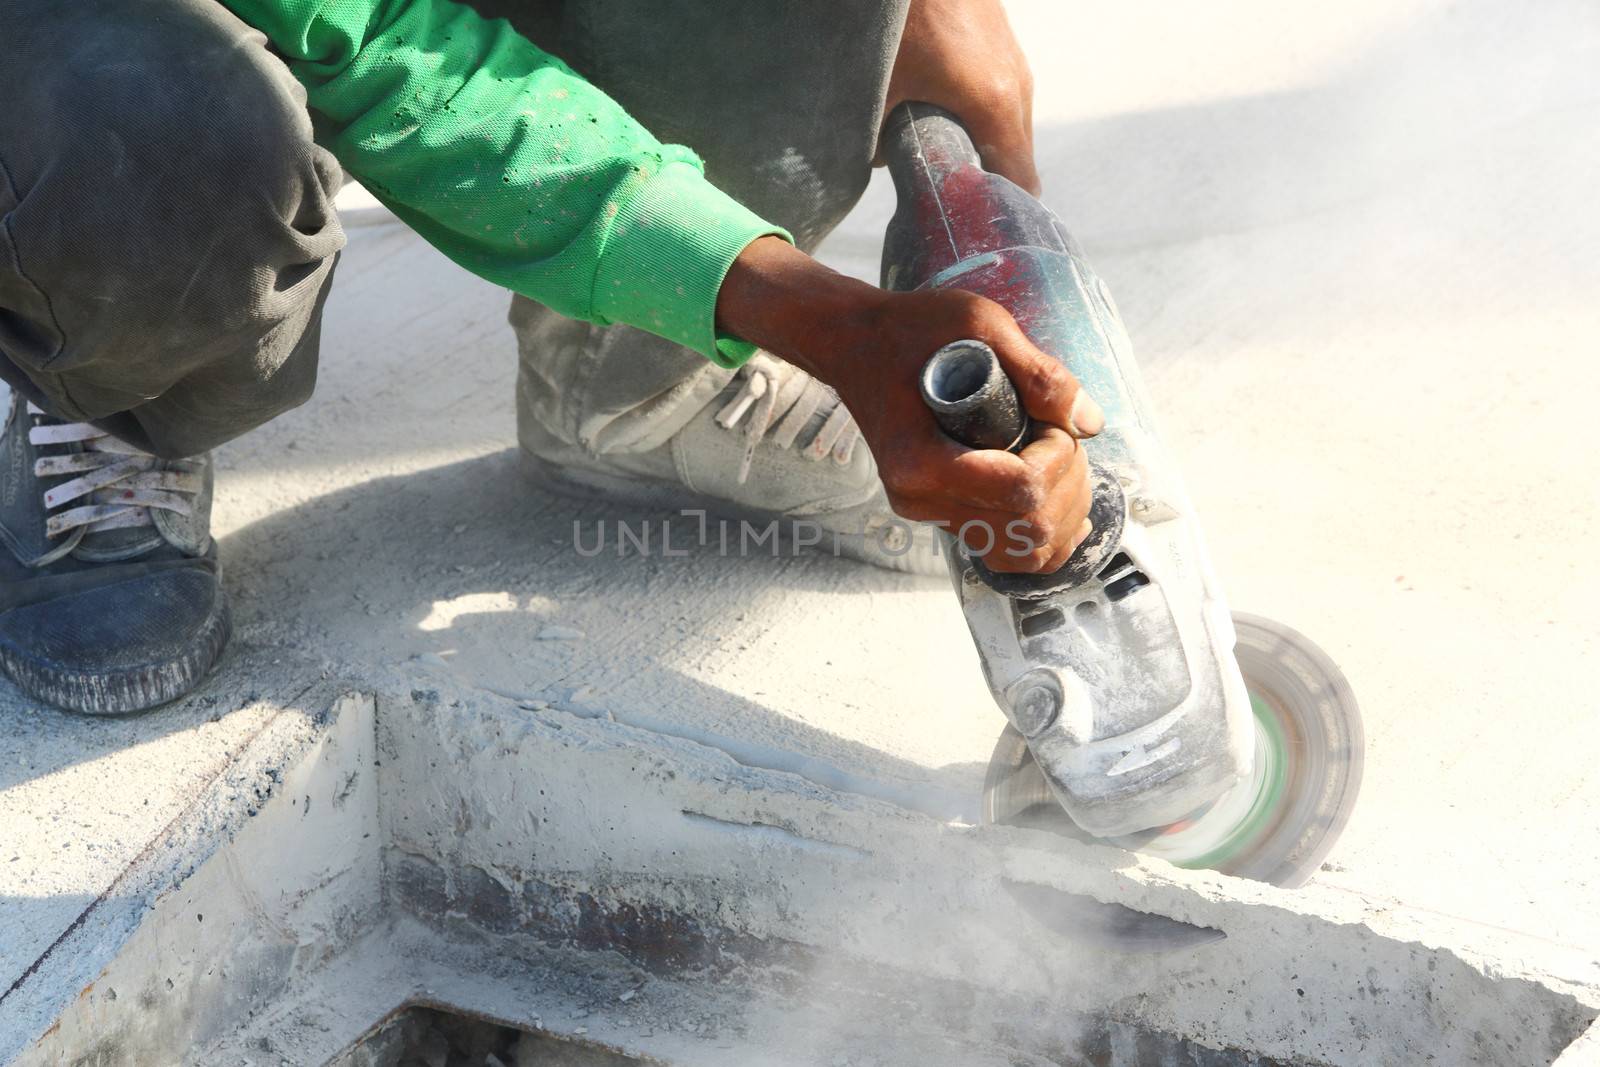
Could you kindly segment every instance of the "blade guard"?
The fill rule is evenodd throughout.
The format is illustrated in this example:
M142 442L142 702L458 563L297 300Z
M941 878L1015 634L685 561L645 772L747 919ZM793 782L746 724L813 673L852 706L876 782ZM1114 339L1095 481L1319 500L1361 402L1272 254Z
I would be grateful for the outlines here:
M886 289L953 288L976 292L1005 306L1037 346L1060 359L1105 410L1106 428L1086 445L1090 461L1126 500L1120 536L1095 548L1095 566L1062 568L1066 575L1020 578L1010 588L949 540L951 577L996 702L1028 743L1058 800L1078 825L1097 837L1125 836L1178 821L1205 807L1251 771L1253 731L1249 699L1232 652L1236 635L1210 566L1192 507L1174 466L1156 439L1148 402L1121 322L1107 290L1054 214L1019 187L982 169L972 142L955 118L927 104L903 104L889 117L884 149L899 201L885 240L883 282Z

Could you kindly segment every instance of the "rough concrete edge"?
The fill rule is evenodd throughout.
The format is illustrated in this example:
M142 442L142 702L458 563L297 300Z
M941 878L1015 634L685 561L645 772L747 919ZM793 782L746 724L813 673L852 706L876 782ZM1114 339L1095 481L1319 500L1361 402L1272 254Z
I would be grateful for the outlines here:
M421 979L416 972L409 938L390 921L374 922L290 988L286 987L280 996L264 1001L238 1028L195 1050L194 1062L208 1065L222 1063L279 1067L285 1060L300 1067L324 1064L416 998L421 993Z
M291 788L317 769L318 761L306 758L344 730L356 729L371 751L371 712L350 715L352 701L361 702L350 686L321 678L282 698L277 711L226 760L215 775L59 938L15 987L15 999L0 1011L0 1063L80 1062L84 1049L97 1046L110 1034L119 1033L136 1049L138 1032L149 1029L141 1015L187 1025L183 1017L149 1010L162 1002L160 990L145 989L138 998L119 999L114 982L131 988L156 959L169 963L165 990L187 998L207 995L195 979L198 968L229 969L229 954L240 946L229 918L259 926L260 899L252 904L237 869L261 856L282 856L281 872L297 871L295 835L282 832ZM211 928L185 923L182 938L171 938L173 913L202 914L209 908L214 917ZM371 822L376 827L376 787L369 781ZM227 1018L220 1004L211 1004L217 1019ZM170 978L174 972L187 977L182 988Z
M647 907L672 916L702 912L723 926L754 937L802 943L830 939L889 967L896 964L881 933L822 903L829 929L806 929L804 917L775 915L762 894L778 894L825 869L833 895L918 877L917 856L961 857L993 896L995 875L1229 931L1230 940L1206 949L1208 966L1228 976L1226 989L1183 965L1109 964L1099 990L1121 989L1115 1008L1129 1020L1222 1047L1240 1047L1290 1059L1363 1064L1437 1051L1487 1063L1549 1062L1596 1015L1593 983L1585 977L1566 986L1502 962L1549 956L1550 945L1525 946L1510 934L1492 940L1524 951L1493 958L1450 947L1437 919L1327 891L1292 893L1024 831L945 826L879 802L834 793L791 775L744 767L719 750L611 722L544 710L531 713L469 693L467 699L406 714L403 697L379 725L384 758L385 836L395 856L438 866L445 895L426 906L467 910L474 892L512 902L500 925L559 914L597 876L590 898L604 897L630 923ZM524 784L567 777L564 789L586 797L575 840L602 841L604 849L545 847L537 868L507 842L473 832L472 816L532 807L506 775ZM668 825L659 812L697 816L732 830L716 862L740 862L744 885L732 897L694 884L690 831ZM933 936L962 937L955 916L998 925L1021 943L1038 938L972 886L943 886L945 916L932 907L919 916ZM1092 1010L1081 989L1023 953L1004 954L1015 989L1037 981L1068 1006ZM804 864L777 855L763 839L765 871L735 839L739 830L786 836L786 845L809 853ZM407 762L402 753L440 752L465 761L452 785ZM1238 1002L1266 992L1275 980L1278 1021L1239 1022ZM902 931L913 939L903 965L937 974L945 964L918 955L913 924ZM1394 1028L1397 1052L1383 1053L1367 1016ZM611 775L627 783L628 802L604 811ZM651 852L651 833L683 839L682 850ZM418 730L414 744L385 742L385 730ZM876 869L870 878L847 872L854 856ZM1301 976L1321 956L1325 975ZM491 762L473 763L485 748L494 752ZM1459 1016L1448 1023L1434 1017L1445 1009ZM386 869L392 892L406 888ZM884 911L877 922L901 921ZM483 901L486 915L502 905Z
M1381 937L1456 957L1492 978L1530 981L1600 1009L1600 962L1590 953L1573 946L1452 915L1421 909L1393 899L1378 899L1344 887L1313 883L1292 891L1259 882L1225 876L1209 870L1186 870L1150 857L1134 855L1119 865L1127 878L1149 886L1174 885L1208 899L1261 908L1284 908L1339 924L1357 923ZM1058 851L1054 836L1039 831L1006 829L1019 849L1049 855Z
M501 942L459 929L451 936L402 915L336 960L309 985L252 1019L247 1027L208 1049L205 1062L237 1063L248 1067L357 1062L352 1050L379 1025L412 1007L430 1008L579 1042L650 1063L705 1067L807 1067L847 1059L889 1065L960 1064L964 1067L1155 1067L1203 1064L1277 1067L1269 1061L1212 1050L1175 1038L1160 1039L1112 1021L1104 1024L1084 1042L1064 1042L1047 1057L985 1041L989 1035L970 1031L963 1025L968 1014L1016 1007L997 1002L972 1004L964 1015L910 1030L878 1013L864 1029L831 1028L831 1013L842 1008L837 1001L819 1003L746 981L747 975L718 979L701 975L651 975L615 954L540 945L508 957ZM874 1005L893 1015L902 1007L882 997Z
M1571 1044L1555 1062L1554 1067L1600 1067L1600 1021L1597 1021L1576 1041Z

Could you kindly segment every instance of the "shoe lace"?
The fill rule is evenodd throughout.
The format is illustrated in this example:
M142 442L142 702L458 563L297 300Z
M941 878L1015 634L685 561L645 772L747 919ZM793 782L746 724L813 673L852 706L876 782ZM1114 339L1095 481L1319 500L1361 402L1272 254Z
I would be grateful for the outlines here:
M742 422L745 444L737 481L742 484L747 480L758 445L764 440L781 449L795 448L807 426L817 425L800 449L802 457L816 462L829 457L838 465L848 464L860 439L860 430L833 389L796 367L766 353L760 351L741 367L735 379L741 384L715 417L718 424L731 431Z
M182 461L166 461L123 441L90 424L68 422L54 418L30 403L27 409L32 421L28 439L38 452L33 471L38 480L66 478L45 487L46 535L52 539L77 533L33 563L44 566L71 552L85 534L154 524L153 510L163 510L186 516L193 514L192 498L203 490L203 473Z

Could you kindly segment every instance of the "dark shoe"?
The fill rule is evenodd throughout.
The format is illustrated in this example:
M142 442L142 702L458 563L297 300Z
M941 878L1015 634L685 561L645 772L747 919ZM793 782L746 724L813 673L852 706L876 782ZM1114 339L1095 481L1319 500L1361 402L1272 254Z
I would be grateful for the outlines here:
M213 474L209 457L165 462L84 423L68 423L47 415L0 385L0 558L0 670L30 696L67 709L99 715L124 714L169 702L190 692L217 662L230 633L229 615L209 526Z

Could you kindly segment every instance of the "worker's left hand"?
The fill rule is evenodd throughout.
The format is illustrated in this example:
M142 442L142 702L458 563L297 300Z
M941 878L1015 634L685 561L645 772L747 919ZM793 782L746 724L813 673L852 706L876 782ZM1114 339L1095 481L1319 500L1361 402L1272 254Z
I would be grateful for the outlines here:
M957 115L971 136L985 166L1038 196L1041 188L1034 160L1032 120L1033 82L1027 61L1008 23L1001 0L911 0L901 44L889 83L885 117L900 103L909 100L933 104Z

